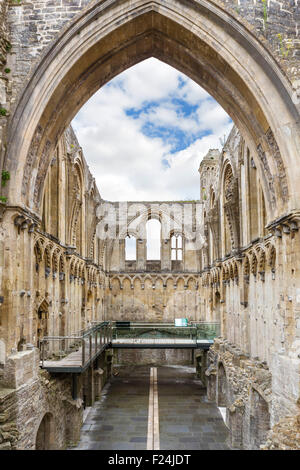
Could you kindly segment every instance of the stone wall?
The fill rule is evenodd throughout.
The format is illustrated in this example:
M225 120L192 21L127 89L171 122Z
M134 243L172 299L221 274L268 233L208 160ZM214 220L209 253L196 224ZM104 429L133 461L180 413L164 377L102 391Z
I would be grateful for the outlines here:
M194 356L193 351L185 349L156 349L152 350L125 349L116 349L114 353L114 364L119 365L154 365L158 366L165 365L194 365Z
M96 208L100 202L100 196L73 131L68 128L60 140L47 174L43 203L42 221L32 218L28 213L13 209L7 212L1 223L0 244L0 264L6 268L0 270L0 280L5 277L1 289L2 302L0 308L0 362L4 362L3 357L17 350L29 343L39 348L39 339L44 335L63 335L72 334L86 327L88 323L103 317L103 298L105 287L105 275L100 269L98 243L95 237L96 225ZM14 313L8 315L9 307ZM14 285L13 293L10 285ZM9 268L15 263L15 268Z
M28 351L20 352L10 357L7 362L1 382L0 391L0 450L64 449L76 445L79 439L82 422L83 406L91 406L101 395L101 391L111 373L110 359L103 353L96 363L91 366L82 374L77 374L77 397L72 397L72 374L50 374L45 370L39 368L39 351L35 349ZM41 435L45 437L39 440L38 432L43 424L44 417L48 418L48 428L43 429Z
M199 295L206 299L206 305L213 311L220 310L222 338L209 351L210 364L208 370L208 397L227 409L227 423L230 429L232 446L239 448L258 448L266 442L269 430L274 427L275 433L269 435L268 448L272 448L271 439L277 440L273 448L278 448L280 437L290 442L291 448L296 448L296 433L286 436L286 423L295 415L299 414L300 352L299 333L299 273L297 260L300 253L299 220L297 211L268 225L266 214L267 202L248 143L233 129L221 153L211 153L201 162L200 171L204 209L204 221L207 244L202 248L202 281Z
M1 385L0 396L0 449L18 449L31 450L36 448L36 437L39 426L45 414L50 414L53 421L52 435L48 437L52 449L62 449L78 440L82 421L82 399L73 400L71 394L72 388L70 375L53 377L46 372L39 369L39 350L32 350L19 353L10 358L6 367L6 375Z
M208 379L208 398L216 402L218 406L226 407L227 412L226 419L227 424L230 430L230 444L233 448L248 449L259 449L259 446L264 443L267 437L267 432L271 429L270 416L270 408L272 399L271 382L271 374L266 365L258 361L253 361L234 345L225 340L217 339L214 344L210 349L208 355L208 368L206 372ZM260 423L263 426L259 432Z
M299 423L300 411L299 404L294 403L292 407L290 400L288 407L282 406L282 395L275 394L277 389L276 382L285 369L281 368L270 370L266 363L252 359L234 344L224 339L220 338L215 340L215 344L210 349L208 355L208 367L206 371L208 395L209 400L216 402L218 406L226 407L226 421L230 431L230 443L233 448L244 449L287 449L294 450L299 449ZM287 371L291 366L286 364ZM287 387L289 382L285 382Z
M122 282L114 275L111 276L110 283L110 288L105 293L107 317L114 320L147 321L157 322L161 321L174 323L175 318L188 318L189 321L218 321L219 319L215 311L209 316L202 297L199 294L198 283L200 283L200 278L183 273L180 275L172 273L160 275L147 273L143 274L139 273L132 277L129 275L120 275L119 278L123 277Z

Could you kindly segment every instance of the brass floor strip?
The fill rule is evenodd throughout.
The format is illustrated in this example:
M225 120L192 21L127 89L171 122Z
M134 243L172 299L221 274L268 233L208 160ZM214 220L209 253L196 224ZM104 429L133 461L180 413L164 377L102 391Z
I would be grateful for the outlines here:
M157 375L157 368L150 368L150 378L149 397L148 420L147 446L147 450L160 450L159 424L159 417L158 398Z

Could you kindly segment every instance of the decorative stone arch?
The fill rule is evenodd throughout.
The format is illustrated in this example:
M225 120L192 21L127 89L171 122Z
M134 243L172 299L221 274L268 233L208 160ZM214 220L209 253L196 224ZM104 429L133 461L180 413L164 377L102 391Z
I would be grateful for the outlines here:
M59 270L60 278L62 274L65 274L65 259L63 254L61 254L59 260ZM61 278L60 280L62 280Z
M232 251L231 250L239 248L239 213L238 206L239 208L238 199L238 180L234 173L234 168L229 160L225 159L221 174L221 198L224 211L224 221L221 222L224 226L223 236L225 245L224 244L225 255Z
M118 285L118 289L120 290L122 285L122 282L119 276L114 276L110 279L110 283L113 289L113 285L116 284Z
M133 282L134 289L140 289L142 288L143 282L140 276L135 276L134 275L132 283Z
M122 279L122 290L123 288L126 292L126 283L128 287L128 288L132 289L132 278L130 276L126 276L126 274Z
M140 215L135 217L134 217L120 233L119 235L119 239L123 240L124 239L129 235L131 237L138 239L140 235L137 228L130 227L130 224L134 222Z
M164 280L163 276L157 275L154 280L153 283L155 286L156 288L158 284L159 285L160 280L162 284L163 287L164 285Z
M229 279L232 280L234 279L234 267L233 262L229 262Z
M197 281L195 277L196 276L189 276L186 281L186 284L189 290L196 290L196 287Z
M153 281L153 288L156 289L163 289L164 283L164 281L162 277L160 276L156 276L154 280Z
M132 281L133 281L131 277L128 275L124 275L123 277L122 275L120 288L123 289L124 289L124 281L127 280L128 280L128 281L131 287L132 283Z
M105 239L104 241L102 241L100 245L99 256L99 266L103 267L104 263L105 250L107 245L107 243Z
M276 261L276 250L273 244L269 244L267 248L267 265L271 270L274 275L275 275Z
M260 275L261 280L264 281L265 279L265 270L266 258L265 251L263 247L259 247L256 249L257 255L257 260L258 265L257 270Z
M75 259L74 268L74 275L77 280L78 280L80 271L80 261L78 258L76 261Z
M52 413L48 412L47 411L41 419L36 431L35 450L55 450L55 421Z
M90 246L89 251L88 249L90 259L94 260L95 256L95 248L96 232L96 228L93 230L93 234L90 240Z
M178 275L180 276L176 276L174 283L175 286L176 284L176 289L181 285L179 284L183 284L184 289L186 285L186 277L182 275Z
M75 273L75 268L76 258L74 257L72 257L70 264L70 276L73 276L74 279ZM90 269L89 270L90 272Z
M62 255L60 250L59 248L55 248L52 254L52 271L55 276L58 271L59 273L59 265L60 259Z
M249 284L250 280L250 261L248 255L245 255L243 260L242 269L243 276L242 277L242 281L241 300L241 304L245 307L249 306L248 305Z
M246 254L243 261L243 273L244 279L249 282L250 268L250 261L248 256ZM245 277L246 275L246 279Z
M229 268L228 264L224 263L222 270L223 271L222 276L223 283L225 280L226 284L229 279Z
M52 269L52 255L53 245L49 243L45 246L44 253L45 271L45 277L47 278L49 275Z
M37 239L35 242L34 246L34 250L36 265L37 268L38 266L42 260L43 259L43 255L44 251L43 244L41 243L41 239Z
M82 166L82 162L80 158L76 158L74 162L73 168L74 178L73 185L73 194L71 212L69 242L72 246L76 247L77 252L82 254L82 238L78 235L81 235L82 219L83 196L84 178L84 172Z
M251 255L251 261L250 266L251 272L254 276L256 279L257 271L257 257L255 251L256 250L252 250Z
M268 219L274 218L298 205L300 190L298 186L300 166L292 164L299 159L299 116L292 87L271 52L253 34L245 21L232 16L222 5L211 1L197 0L182 3L171 0L124 0L104 3L95 2L73 18L50 44L37 62L24 88L10 119L10 131L4 166L13 176L5 191L11 204L26 206L36 213L40 213L42 188L50 160L60 135L79 109L98 88L124 70L142 60L152 56L162 60L182 71L206 89L223 106L250 142L251 151L258 164L259 172L264 175L265 192L268 196ZM272 185L273 178L278 179L278 184Z
M237 285L239 281L239 270L238 265L236 261L233 261L233 277L236 283Z
M80 261L79 260L77 270L78 278L81 280L83 278L84 274L84 262Z
M217 281L220 285L221 270L221 269L219 266L217 269Z

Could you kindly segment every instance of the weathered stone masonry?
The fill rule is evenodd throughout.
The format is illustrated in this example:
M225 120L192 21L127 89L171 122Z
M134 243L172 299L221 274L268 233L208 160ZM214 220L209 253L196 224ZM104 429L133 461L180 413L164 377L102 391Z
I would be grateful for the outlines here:
M135 319L170 320L183 311L192 319L221 320L222 335L210 350L206 366L208 396L227 408L227 420L231 434L231 446L239 448L299 448L300 261L299 218L300 211L299 52L299 6L296 1L236 1L119 0L113 1L63 0L20 1L0 0L0 165L1 169L0 234L0 448L63 448L76 442L81 422L83 399L92 404L109 374L110 367L103 356L97 369L90 369L78 380L79 400L73 400L69 378L50 376L39 370L37 346L44 334L73 334L94 320L131 317ZM237 124L221 152L211 150L200 165L200 178L201 236L205 239L200 249L184 252L184 264L171 266L169 235L162 240L162 265L147 263L144 256L145 238L138 242L138 259L135 265L123 260L125 235L117 241L99 239L100 213L104 205L69 123L83 103L103 84L132 65L151 56L163 60L186 73L216 98Z

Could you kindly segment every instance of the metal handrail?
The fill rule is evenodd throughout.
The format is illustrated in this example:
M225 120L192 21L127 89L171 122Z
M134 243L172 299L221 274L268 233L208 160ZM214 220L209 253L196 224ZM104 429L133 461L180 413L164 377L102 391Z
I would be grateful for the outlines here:
M45 354L45 345L52 342L53 345L55 341L59 341L58 348L53 346L52 354L58 354L60 359L65 356L70 354L75 351L70 351L75 343L79 343L80 346L76 345L79 350L81 345L81 365L83 367L88 363L105 348L111 342L112 334L112 326L110 322L94 322L94 326L89 327L91 328L81 330L75 334L63 336L46 336L40 340L41 360L43 366L46 359ZM86 348L88 345L88 354L86 354ZM71 346L69 343L70 339L72 341ZM99 331L100 333L100 337L98 342ZM81 332L83 334L77 334Z
M114 322L113 333L114 340L124 340L124 344L129 339L153 338L152 334L156 334L159 335L159 339L168 339L172 336L174 336L174 340L182 339L186 340L188 338L196 344L202 340L211 340L219 334L220 322L195 322L186 326L177 326L171 323L129 322L123 325L119 323L116 327L116 322Z
M139 338L140 332L146 333L157 332L170 338L170 334L174 334L175 339L184 338L185 340L188 338L195 343L202 339L212 339L218 334L218 330L220 326L220 322L192 322L186 326L175 326L174 323L140 322L130 322L126 325L121 325L114 321L106 321L102 322L92 322L92 326L84 330L80 330L83 334L73 334L65 336L45 336L40 342L42 367L46 359L45 351L46 345L52 343L49 352L53 355L59 356L59 359L75 352L74 347L77 353L81 349L81 366L84 367L89 363L107 347L112 341L118 337L124 339L129 338L130 332L134 334L130 337Z

